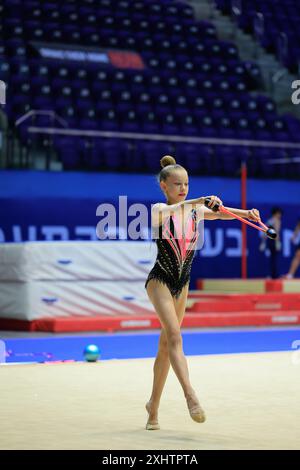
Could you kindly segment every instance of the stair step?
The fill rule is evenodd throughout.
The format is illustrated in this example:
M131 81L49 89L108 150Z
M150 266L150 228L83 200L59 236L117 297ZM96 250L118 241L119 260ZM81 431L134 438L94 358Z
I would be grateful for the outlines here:
M229 40L235 42L238 47L240 56L242 60L247 60L254 61L260 66L265 88L270 96L276 101L279 113L290 113L300 118L300 108L293 105L290 99L291 93L290 91L292 82L297 79L296 75L291 74L288 70L283 68L275 54L267 52L259 43L251 33L247 33L237 26L229 14L223 14L214 4L211 0L199 0L198 2L194 1L189 2L194 8L196 17L200 20L205 19L212 22L216 27L218 37L222 40ZM286 70L286 74L277 84L272 84L271 79L272 74L281 69ZM262 94L265 91L261 90Z
M281 279L274 280L268 279L249 279L245 280L241 279L198 279L196 282L196 288L203 291L203 293L207 292L232 293L247 293L262 294L268 292L297 293L300 293L300 279L287 280Z
M255 311L268 311L277 312L285 310L288 311L300 311L300 296L296 299L291 298L273 299L246 298L241 298L239 297L235 300L209 300L195 301L187 306L187 311L208 312L232 312Z
M263 326L286 325L300 325L300 313L283 311L277 313L267 312L258 312L246 311L244 312L237 312L221 314L217 312L206 313L192 312L188 312L185 316L183 322L183 327L209 327L252 326Z

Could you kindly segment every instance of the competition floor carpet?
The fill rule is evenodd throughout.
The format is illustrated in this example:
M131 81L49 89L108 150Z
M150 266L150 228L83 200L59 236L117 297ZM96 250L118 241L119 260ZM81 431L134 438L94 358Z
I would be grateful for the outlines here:
M201 425L191 420L179 382L171 368L161 400L159 419L161 429L157 431L145 431L146 417L145 404L151 393L154 356L157 348L158 332L129 334L68 336L12 337L13 333L3 333L2 344L6 349L6 363L0 366L1 395L0 406L1 426L0 449L68 449L121 450L218 449L300 449L300 328L276 328L269 330L260 329L205 331L183 331L183 337L191 381L206 412L207 421ZM82 349L88 343L96 343L101 350L101 360L95 363L83 362Z

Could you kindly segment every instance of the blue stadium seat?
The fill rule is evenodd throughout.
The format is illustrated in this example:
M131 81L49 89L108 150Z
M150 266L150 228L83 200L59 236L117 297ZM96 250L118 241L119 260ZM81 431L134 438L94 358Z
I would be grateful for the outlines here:
M234 138L298 142L300 133L299 121L289 116L279 116L273 100L256 92L262 83L260 68L255 62L241 60L234 42L219 40L213 23L195 20L193 8L185 2L166 0L91 0L60 3L56 0L3 0L4 21L0 43L0 79L9 84L7 113L12 124L24 109L52 109L65 119L70 127L94 130L137 132L171 135ZM265 33L260 39L273 49L278 36L278 28L284 30L294 45L286 59L292 62L297 56L298 40L298 10L292 0L282 6L279 1L245 2L245 18L238 19L243 27L252 28L254 9L259 7L267 19ZM125 68L106 63L74 60L45 59L38 55L33 46L33 41L41 41L54 46L73 49L78 46L99 51L106 48L140 53L145 65L144 69ZM109 149L114 153L114 162L110 167L122 169L119 158L126 156L126 165L133 169L141 160L129 158L128 148L141 147L131 143L117 151L120 140L112 139L105 142L84 140L78 152L66 152L68 138L54 144L61 157L65 152L64 163L67 169L73 167L68 158L75 157L74 169L83 164L90 168L104 168L109 161ZM238 160L246 155L236 147L221 149L196 145L191 147L187 163L196 171L209 173L208 155L212 162L211 168L229 175ZM252 158L253 171L268 171L257 163L258 159ZM216 0L219 7L228 12L229 0ZM197 155L200 150L206 156L199 166ZM184 160L184 145L177 148ZM158 150L160 142L146 147ZM21 131L22 139L26 140L26 128ZM37 122L44 123L42 116ZM148 161L147 169L153 168Z

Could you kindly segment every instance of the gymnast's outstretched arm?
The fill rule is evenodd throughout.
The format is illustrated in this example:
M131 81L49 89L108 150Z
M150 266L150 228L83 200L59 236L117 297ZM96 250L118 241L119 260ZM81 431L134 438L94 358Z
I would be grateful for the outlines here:
M218 204L222 205L222 201L216 196L203 196L198 198L181 201L175 204L157 203L152 206L152 213L151 211L152 219L152 225L155 226L159 225L168 217L172 214L181 211L182 207L186 210L190 210L192 208L196 208L196 210L200 212L203 210L206 214L210 213L214 214L212 211L204 206L205 200L208 197L212 199L212 208L214 204ZM204 218L210 218L209 216ZM212 218L217 218L216 216Z

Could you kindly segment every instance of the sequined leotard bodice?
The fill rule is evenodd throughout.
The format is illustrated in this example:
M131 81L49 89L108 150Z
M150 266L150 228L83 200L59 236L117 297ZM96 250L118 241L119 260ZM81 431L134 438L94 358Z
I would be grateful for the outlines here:
M196 245L198 237L197 222L197 213L195 209L191 209L183 231L182 222L178 216L174 214L166 218L163 224L158 227L158 235L156 242L158 251L156 261L147 278L145 285L145 289L150 279L155 279L167 285L170 291L172 296L178 298L183 288L190 280L190 275L191 267L195 252Z

